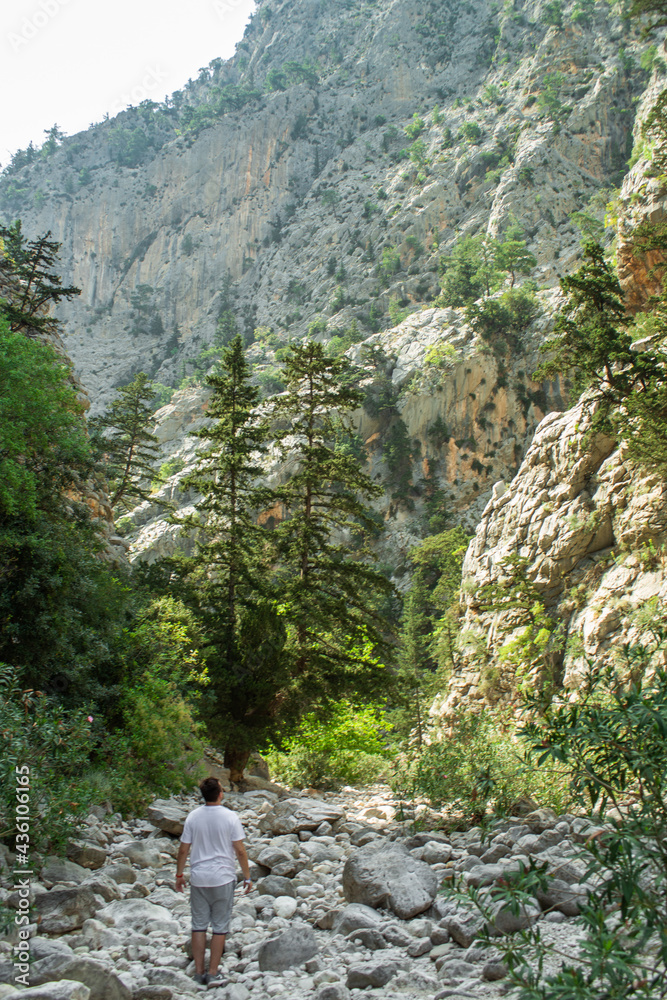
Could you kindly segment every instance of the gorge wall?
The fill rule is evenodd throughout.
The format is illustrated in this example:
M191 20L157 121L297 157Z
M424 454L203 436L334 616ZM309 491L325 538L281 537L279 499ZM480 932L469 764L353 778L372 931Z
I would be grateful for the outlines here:
M400 584L405 578L408 551L428 530L428 499L436 489L451 517L477 533L465 560L466 626L489 632L488 649L467 658L445 704L511 692L496 659L501 642L494 618L475 611L474 588L497 577L505 553L513 548L527 558L534 581L593 655L629 634L629 615L607 613L608 595L623 608L662 591L662 576L635 549L661 537L664 501L661 485L638 478L609 441L581 444L581 421L556 384L537 385L529 378L558 300L557 279L579 264L581 224L603 228L609 202L621 219L659 210L659 184L645 177L642 159L626 178L628 159L640 140L636 116L661 90L664 65L618 5L599 3L483 2L420 0L262 0L232 61L216 61L160 106L150 101L15 163L0 178L0 213L5 221L20 216L29 235L51 230L62 245L63 279L84 289L81 298L60 306L65 346L97 412L107 405L115 390L141 369L177 392L156 415L156 432L172 474L160 492L186 507L194 498L180 494L178 483L195 459L191 432L206 419L207 391L194 379L221 317L229 309L248 338L257 327L271 330L249 348L255 380L265 387L276 372L276 349L312 329L324 342L353 327L359 340L347 353L359 361L364 348L381 349L380 369L396 392L392 416L354 415L375 476L388 486L378 508L388 529L377 551ZM440 261L463 234L500 234L518 223L535 258L541 312L512 354L502 358L467 327L463 311L438 305ZM136 558L152 560L180 544L156 504L135 509L123 526ZM387 433L400 418L406 426L410 489L398 498L387 459ZM634 273L621 242L619 262L640 306L646 277ZM584 651L563 653L565 684L575 683ZM608 561L619 545L629 549L620 567ZM585 579L585 599L568 596Z

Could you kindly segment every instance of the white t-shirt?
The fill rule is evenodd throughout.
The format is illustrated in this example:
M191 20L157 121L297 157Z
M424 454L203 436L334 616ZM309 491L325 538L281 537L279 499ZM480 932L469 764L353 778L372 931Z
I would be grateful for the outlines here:
M182 843L191 844L190 866L190 885L201 887L211 887L224 885L236 880L235 857L232 842L245 839L243 828L236 814L222 805L203 805L194 810L187 816L181 838Z

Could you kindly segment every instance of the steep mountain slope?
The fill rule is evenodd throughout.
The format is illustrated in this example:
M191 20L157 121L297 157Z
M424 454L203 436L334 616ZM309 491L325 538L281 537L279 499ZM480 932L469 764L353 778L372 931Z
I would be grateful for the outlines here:
M633 146L636 104L659 88L665 65L618 6L587 0L568 3L403 0L262 0L232 61L217 61L162 105L147 102L68 140L50 139L40 153L22 152L0 180L0 212L5 220L20 215L31 234L51 229L63 245L65 280L83 287L82 297L61 307L68 351L97 411L140 369L173 388L211 363L202 352L234 322L248 338L256 380L269 391L276 383L276 350L309 330L325 341L347 330L352 360L375 357L368 373L369 405L357 414L357 427L375 474L388 488L378 508L389 528L376 553L400 578L411 546L425 533L430 515L445 510L474 531L496 483L512 481L543 414L566 407L559 385L536 385L529 378L557 299L557 276L578 265L581 226L601 230L606 205L616 199ZM499 511L519 507L536 535L525 555L537 566L547 538L537 528L600 503L600 529L575 538L549 600L578 583L620 533L604 491L583 498L568 466L561 469L572 509L546 510L526 470L540 466L552 490L556 456L576 446L575 418L550 415L506 497L497 489L466 560L468 588L492 578L502 551L520 540L498 521ZM532 276L541 287L541 313L509 351L473 335L461 309L443 308L438 298L442 262L465 233L503 234L514 223L521 227L538 264ZM157 433L172 476L161 492L186 506L177 484L194 459L194 442L187 434L206 419L207 390L189 380L157 414ZM137 557L149 560L174 548L177 539L156 505L143 504L126 523ZM658 195L638 166L624 186L625 216ZM453 700L485 693L474 650L455 680ZM499 675L492 618L487 664L494 685ZM608 442L596 458L616 469L621 462ZM621 247L619 260L630 282L633 265ZM581 459L598 473L593 450ZM548 544L557 552L564 537L557 532Z
M20 154L3 178L0 211L5 218L21 215L29 233L51 229L62 243L65 277L85 289L81 300L62 306L68 349L97 409L107 402L110 390L142 368L171 385L193 370L189 360L211 342L226 296L221 293L228 273L236 284L233 306L249 337L259 324L299 337L320 316L331 331L357 321L366 334L391 325L388 309L429 303L438 292L438 263L461 231L503 231L513 216L523 226L538 260L537 280L549 282L575 259L579 237L568 216L593 202L599 218L611 185L620 179L632 144L633 102L645 84L635 27L605 3L551 5L538 2L493 4L419 0L263 0L231 62L217 62L161 107L147 102L64 142L49 141L38 156ZM406 135L415 112L423 121Z
M596 407L587 396L565 413L550 413L541 421L514 481L497 483L467 551L463 569L463 652L446 691L434 702L433 715L446 715L461 704L512 703L525 688L555 689L576 696L591 669L613 666L623 674L664 667L664 658L652 629L662 625L667 597L667 485L663 477L633 462L626 446L596 429L593 420ZM633 255L630 235L642 222L662 225L667 217L665 183L652 161L650 148L626 176L619 197L618 244L619 274L630 311L646 308L649 297L660 291L659 251ZM512 559L521 559L522 598L504 603L501 594L512 589ZM664 87L649 87L639 108L639 121L646 119ZM647 662L636 656L639 646L649 654ZM514 655L518 642L522 655Z

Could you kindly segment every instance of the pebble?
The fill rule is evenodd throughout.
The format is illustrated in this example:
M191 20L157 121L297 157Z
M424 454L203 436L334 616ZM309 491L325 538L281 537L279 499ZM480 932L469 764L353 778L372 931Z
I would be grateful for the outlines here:
M427 909L410 919L343 898L343 870L347 861L366 844L395 842L412 864L430 864L433 873L454 872L488 885L523 858L547 862L557 885L581 892L582 865L576 853L594 825L586 818L548 816L541 810L534 829L525 821L507 821L489 842L479 829L445 836L438 829L415 835L411 823L394 819L405 812L387 787L377 786L364 790L345 788L341 792L279 799L276 793L228 797L244 823L249 855L268 872L248 897L239 885L222 971L231 984L213 994L216 1000L249 1000L250 995L302 1000L342 1000L366 996L366 990L382 990L382 1000L430 1000L445 987L477 1000L495 1000L503 995L505 970L497 955L475 945L482 923L468 914L459 902L438 894ZM34 938L31 946L51 948L65 966L78 956L96 961L137 1000L191 998L198 994L189 950L190 920L188 896L174 892L176 838L143 819L129 821L91 814L86 825L98 835L95 842L108 844L106 864L87 875L65 895L71 932ZM569 894L553 891L550 907L529 904L518 920L501 910L496 919L510 932L535 920L566 949L574 950L580 934L568 913ZM162 804L166 822L173 824L199 804L198 797L182 795ZM0 985L12 982L10 942L0 942ZM95 894L92 915L89 885L109 878L115 894L109 900ZM35 881L35 896L64 890L61 882L51 888ZM287 950L299 964L271 969L285 964ZM59 875L59 867L50 860L47 875ZM84 888L80 916L76 909L79 889Z

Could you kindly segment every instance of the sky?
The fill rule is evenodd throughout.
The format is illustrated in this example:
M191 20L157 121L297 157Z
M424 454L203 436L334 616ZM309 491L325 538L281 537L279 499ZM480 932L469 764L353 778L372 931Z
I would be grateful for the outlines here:
M230 58L255 6L254 0L0 0L0 91L3 95L0 113L0 166L6 166L12 153L32 142L39 146L45 140L44 131L56 124L69 136L102 119L107 111L112 117L125 107L149 99L159 101L198 75L198 71L216 57Z

